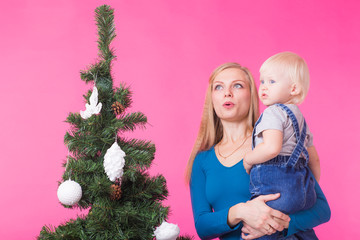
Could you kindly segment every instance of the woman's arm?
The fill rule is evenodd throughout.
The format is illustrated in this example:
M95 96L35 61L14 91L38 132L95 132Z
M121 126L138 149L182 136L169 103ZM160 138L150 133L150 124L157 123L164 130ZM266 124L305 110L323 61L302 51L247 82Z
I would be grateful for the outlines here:
M317 182L315 182L315 189L317 196L317 200L314 206L310 209L298 212L290 215L291 219L287 233L287 237L288 236L300 231L305 231L313 228L319 225L329 221L331 216L331 211L325 196Z
M235 226L232 229L227 223L228 213L229 209L224 209L220 211L213 212L211 207L207 200L205 192L205 176L203 170L201 166L201 157L198 155L195 159L193 164L190 184L190 188L192 207L195 225L196 230L198 234L201 239L212 239L220 236L224 234L235 230L239 228L239 225Z
M307 149L309 156L309 167L313 174L317 182L319 182L320 178L320 162L319 157L317 153L316 148L313 146L309 147Z

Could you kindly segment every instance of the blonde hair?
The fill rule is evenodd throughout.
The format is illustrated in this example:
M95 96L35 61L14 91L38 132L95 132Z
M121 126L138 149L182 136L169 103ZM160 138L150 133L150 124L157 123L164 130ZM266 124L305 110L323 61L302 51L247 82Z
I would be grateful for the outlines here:
M209 79L209 84L206 93L205 101L199 131L189 159L186 170L186 176L185 178L188 184L190 181L193 163L196 156L198 152L210 149L212 145L219 143L223 136L223 129L221 121L214 111L212 100L212 92L214 79L218 76L218 74L226 69L233 68L242 70L245 74L249 82L250 89L250 93L251 101L249 111L247 117L247 127L251 132L259 115L259 106L257 90L253 77L250 71L246 68L237 63L230 62L221 65L214 70L211 75Z
M290 52L282 52L272 56L265 61L262 65L260 69L260 74L267 72L279 71L286 74L292 82L296 84L296 86L299 90L299 94L292 99L292 103L299 104L303 102L308 92L310 83L310 79L308 67L304 59L298 55L294 53Z

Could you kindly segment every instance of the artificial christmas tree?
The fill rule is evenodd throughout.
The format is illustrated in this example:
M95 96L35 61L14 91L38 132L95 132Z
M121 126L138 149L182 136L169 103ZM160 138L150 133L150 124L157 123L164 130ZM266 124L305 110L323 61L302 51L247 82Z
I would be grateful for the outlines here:
M72 198L64 206L70 208L90 209L88 215L79 217L57 227L44 226L40 233L38 239L100 239L108 240L125 239L154 239L154 229L162 224L168 216L169 208L162 205L161 201L167 197L168 192L165 178L160 175L150 177L146 171L150 166L154 158L155 146L149 141L125 138L123 132L132 131L139 126L144 126L147 122L146 116L140 112L124 114L125 109L131 106L131 91L123 84L114 89L111 74L112 61L115 57L114 52L110 47L111 41L115 38L114 19L113 10L106 4L95 9L99 38L98 42L99 58L97 62L81 73L81 79L88 83L93 83L93 91L89 91L85 96L86 104L86 110L79 113L70 113L66 121L71 125L71 129L64 135L65 142L70 152L63 177L64 181L70 179L79 184L82 190L81 199L76 199L78 203L73 203ZM182 239L191 239L188 237L178 237Z

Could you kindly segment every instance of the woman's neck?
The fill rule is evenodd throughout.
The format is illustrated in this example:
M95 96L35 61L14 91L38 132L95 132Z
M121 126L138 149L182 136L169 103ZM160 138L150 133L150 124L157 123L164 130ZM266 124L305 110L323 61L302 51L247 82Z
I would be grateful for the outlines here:
M222 144L235 144L247 137L251 134L251 130L250 129L249 130L245 121L239 122L230 122L222 121L223 131L223 136L222 141L221 139Z
M215 146L215 153L220 163L224 166L229 167L233 166L243 159L247 152L251 151L251 129L248 128L245 121L236 123L232 122L228 122L222 121L223 129L223 137L221 141Z

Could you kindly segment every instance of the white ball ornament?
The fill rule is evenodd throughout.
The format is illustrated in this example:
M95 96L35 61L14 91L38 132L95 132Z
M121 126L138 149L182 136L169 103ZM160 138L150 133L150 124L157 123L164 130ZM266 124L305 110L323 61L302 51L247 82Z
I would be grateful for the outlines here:
M177 224L168 223L165 221L163 221L161 225L155 229L154 234L156 238L156 240L176 240L180 233L180 229Z
M78 203L82 196L82 190L80 185L76 182L69 179L60 184L60 185L57 191L57 195L60 202L65 205L71 206L77 203Z
M118 178L120 178L123 174L123 168L125 164L125 160L124 157L126 156L125 152L121 150L120 146L115 142L114 142L112 146L109 148L104 156L104 163L103 163L105 171L109 179L113 182Z

